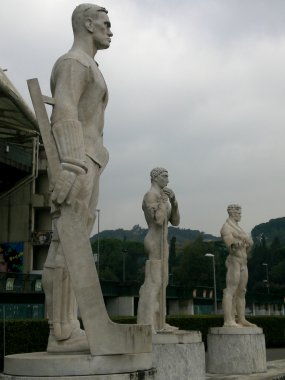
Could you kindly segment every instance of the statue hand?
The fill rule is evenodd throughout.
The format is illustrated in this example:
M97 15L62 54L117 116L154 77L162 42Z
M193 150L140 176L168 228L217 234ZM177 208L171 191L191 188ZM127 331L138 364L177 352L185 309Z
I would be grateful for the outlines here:
M165 195L167 195L168 198L171 203L174 203L176 200L174 192L170 189L166 187L165 186L162 190Z
M80 189L79 184L77 179L78 175L74 172L69 170L62 170L59 175L57 179L54 187L52 192L51 199L53 203L60 205L61 205L65 200L67 204L71 204L72 200L76 196Z

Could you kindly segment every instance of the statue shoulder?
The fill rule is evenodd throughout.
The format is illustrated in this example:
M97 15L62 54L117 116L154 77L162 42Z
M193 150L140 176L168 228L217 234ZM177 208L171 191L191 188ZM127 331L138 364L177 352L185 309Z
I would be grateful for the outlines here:
M223 225L220 232L221 236L226 235L224 234L228 234L232 232L232 228L227 219L226 221Z
M53 72L64 63L67 64L71 65L75 63L78 63L87 68L90 67L91 63L90 60L92 59L86 55L88 54L85 54L79 51L72 51L72 50L68 52L59 57L55 63L53 68Z
M147 192L144 196L143 201L143 205L147 205L151 204L156 203L159 201L160 197L158 194L150 190L150 191Z

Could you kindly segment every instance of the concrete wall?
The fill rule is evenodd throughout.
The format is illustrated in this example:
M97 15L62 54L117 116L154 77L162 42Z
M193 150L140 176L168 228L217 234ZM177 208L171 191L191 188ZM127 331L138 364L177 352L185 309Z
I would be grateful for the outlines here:
M168 300L169 309L168 311L169 315L193 315L194 313L194 307L193 300L191 299L189 300Z
M1 222L0 235L0 243L11 242L26 241L30 240L31 222L32 224L31 215L31 200L32 184L30 183L24 186L14 193L0 199L0 218Z
M105 299L106 307L107 310L109 315L118 316L134 316L134 297L127 296L123 296L121 297L113 297L107 298Z
M28 273L32 271L38 271L42 270L48 251L48 246L33 246L31 236L33 231L38 231L43 230L47 231L52 229L49 205L48 182L46 167L46 159L39 159L39 166L40 169L37 178L27 177L28 182L20 187L15 191L5 196L0 199L0 243L24 242L24 272Z

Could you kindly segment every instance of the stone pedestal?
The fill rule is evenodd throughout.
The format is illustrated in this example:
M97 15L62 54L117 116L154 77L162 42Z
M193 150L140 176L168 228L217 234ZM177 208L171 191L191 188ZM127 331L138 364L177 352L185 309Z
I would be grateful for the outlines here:
M121 374L100 375L78 376L64 376L59 378L58 376L52 377L48 377L16 376L0 374L0 380L60 380L116 380L155 380L155 375L156 371L153 369L151 370L137 371L129 373Z
M32 353L9 355L5 357L4 364L4 380L16 379L20 380L57 379L67 380L71 379L98 380L135 380L140 378L138 373L145 373L144 379L154 379L154 375L155 371L149 371L152 367L152 353L93 356L89 354L71 354L67 355L59 354L50 354L46 352L40 352L38 353Z
M156 368L157 372L154 380L205 380L205 354L204 345L201 338L201 333L196 331L180 331L179 330L169 333L163 332L153 335L153 368Z
M207 340L208 351L207 372L211 373L228 374L249 374L266 372L266 357L265 338L262 329L257 327L243 327L239 328L227 327L223 327L219 328L210 328Z

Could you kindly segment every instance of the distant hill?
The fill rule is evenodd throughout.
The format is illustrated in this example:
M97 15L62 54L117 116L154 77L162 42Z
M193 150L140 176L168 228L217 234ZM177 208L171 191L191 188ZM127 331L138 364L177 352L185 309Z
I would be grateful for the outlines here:
M265 223L262 223L256 226L252 229L252 236L255 242L257 242L261 240L263 235L267 243L271 243L276 238L278 238L282 246L283 245L285 244L285 217L281 217L281 218L272 219Z
M147 228L142 228L138 225L136 225L130 230L119 229L113 230L105 230L100 232L100 238L113 238L123 240L134 241L138 241L142 242L147 232ZM177 228L170 226L168 230L168 234L169 240L175 235L177 244L185 243L188 241L192 241L202 234L204 241L215 241L221 239L210 234L207 234L198 230L184 229ZM91 244L97 239L97 234L91 237Z

